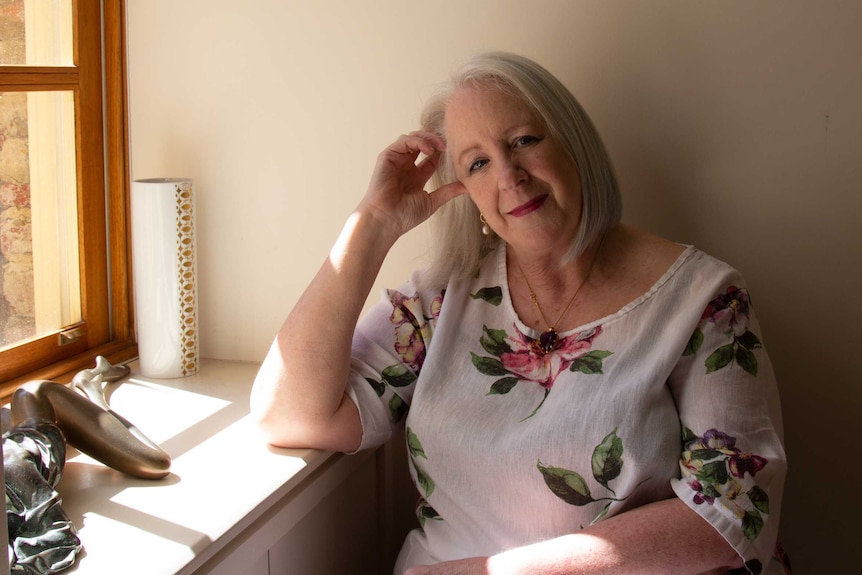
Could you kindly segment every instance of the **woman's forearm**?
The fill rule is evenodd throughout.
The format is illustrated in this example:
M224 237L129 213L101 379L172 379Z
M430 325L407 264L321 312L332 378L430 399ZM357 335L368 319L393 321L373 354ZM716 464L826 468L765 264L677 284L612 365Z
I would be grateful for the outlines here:
M658 575L670 573L687 574L720 573L742 565L738 555L714 528L677 498L673 498L639 507L597 523L576 534L539 544L537 549L513 550L489 561L490 573L496 574L495 566L512 562L519 563L526 568L532 556L544 556L551 573L613 573L617 575ZM537 571L526 569L517 573L536 573Z
M351 343L358 318L387 253L400 236L426 220L443 204L466 191L460 183L447 184L430 193L423 188L437 167L445 142L436 134L413 132L402 136L380 153L368 190L362 201L347 223L329 256L282 326L256 378L251 399L252 412L270 443L294 447L311 447L349 451L358 447L362 433L357 409L345 395L351 355ZM422 152L427 157L416 162Z
M509 550L488 558L474 558L412 568L404 575L564 575L664 575L671 573L682 575L720 574L743 565L740 557L715 529L677 498L649 504L601 521L577 533Z
M353 333L361 311L386 255L398 236L381 227L366 211L358 210L352 214L326 260L281 327L256 378L251 399L252 412L271 443L287 446L348 450L355 449L361 436L356 410L344 394L348 376Z

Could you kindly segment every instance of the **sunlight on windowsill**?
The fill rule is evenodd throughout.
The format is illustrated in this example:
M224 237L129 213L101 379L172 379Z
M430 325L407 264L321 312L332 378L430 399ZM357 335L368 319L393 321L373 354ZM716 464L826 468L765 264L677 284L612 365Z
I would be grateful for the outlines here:
M78 529L85 550L74 570L79 573L108 573L133 556L143 573L179 571L184 565L223 546L227 535L245 527L302 484L305 478L334 455L325 452L271 448L261 439L248 412L248 395L258 366L253 364L205 360L199 373L183 379L155 380L139 377L135 364L131 378L107 385L105 391L111 407L172 456L171 474L160 480L144 480L124 475L71 448L59 487L64 509Z

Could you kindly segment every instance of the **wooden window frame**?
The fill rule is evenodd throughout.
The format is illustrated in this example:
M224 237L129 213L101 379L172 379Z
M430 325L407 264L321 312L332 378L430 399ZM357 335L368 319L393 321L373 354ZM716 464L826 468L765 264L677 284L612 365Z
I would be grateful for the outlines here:
M81 277L82 322L22 343L0 353L0 401L5 402L20 384L36 379L49 379L66 383L79 370L93 365L96 356L101 355L113 362L125 361L138 355L134 334L130 259L128 129L125 42L125 0L73 0L73 34L74 65L66 67L28 66L0 66L0 92L67 90L74 92L80 269ZM61 334L71 329L78 329L78 338L71 343L60 345Z

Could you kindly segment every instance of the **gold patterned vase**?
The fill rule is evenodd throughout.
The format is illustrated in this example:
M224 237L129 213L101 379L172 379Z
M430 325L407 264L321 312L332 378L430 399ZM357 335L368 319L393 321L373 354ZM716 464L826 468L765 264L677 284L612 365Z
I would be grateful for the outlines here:
M160 378L184 377L196 373L199 365L198 348L199 339L195 228L195 202L192 179L157 178L133 181L131 193L132 255L134 280L135 318L141 374L147 377Z

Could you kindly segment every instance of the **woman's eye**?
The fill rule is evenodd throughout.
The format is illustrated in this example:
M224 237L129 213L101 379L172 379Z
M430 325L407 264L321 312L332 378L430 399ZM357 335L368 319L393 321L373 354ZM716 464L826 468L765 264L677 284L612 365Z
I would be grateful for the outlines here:
M527 135L528 136L522 136L516 139L514 143L515 147L521 146L525 146L533 143L539 140L536 137Z
M484 159L474 161L469 167L467 172L472 173L484 166L486 163L487 165L488 160Z

